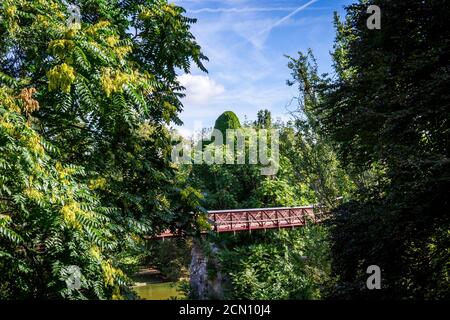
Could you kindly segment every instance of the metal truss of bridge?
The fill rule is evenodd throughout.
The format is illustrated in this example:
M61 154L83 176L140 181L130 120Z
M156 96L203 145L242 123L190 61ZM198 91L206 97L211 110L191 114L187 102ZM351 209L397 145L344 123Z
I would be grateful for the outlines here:
M293 228L303 226L309 221L316 222L316 217L313 206L304 206L300 207L259 208L246 209L218 210L208 211L208 219L211 225L211 230L218 233L233 232L241 232L245 231L250 232L254 230L279 229L284 228ZM166 231L158 236L157 238L175 237L179 235L170 231Z

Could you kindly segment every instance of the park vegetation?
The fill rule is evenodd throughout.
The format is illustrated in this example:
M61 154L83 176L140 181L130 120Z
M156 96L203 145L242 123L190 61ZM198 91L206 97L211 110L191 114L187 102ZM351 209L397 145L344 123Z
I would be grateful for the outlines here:
M272 119L270 112L262 107L254 121L242 121L229 110L218 117L214 127L224 133L228 129L279 129L280 138L280 165L276 175L261 175L261 165L195 164L176 164L171 161L173 124L180 124L183 92L176 73L189 73L193 65L203 71L206 59L189 28L196 20L186 17L184 9L164 0L79 0L81 21L68 23L70 13L64 0L3 0L0 6L0 299L135 299L130 276L144 263L159 268L169 279L177 279L188 271L190 238L206 228L205 210L308 205L315 204L324 214L322 223L298 229L235 235L211 235L206 239L220 249L215 253L224 282L224 297L235 299L439 299L450 298L450 105L449 24L450 4L444 0L426 1L361 1L346 8L346 17L335 16L336 39L333 50L334 72L330 75L320 75L312 50L286 57L288 85L298 87L297 108L287 123ZM383 8L382 29L372 31L366 27L368 2ZM366 290L366 268L374 264L382 269L382 290ZM185 238L158 244L148 240L168 228ZM80 288L73 289L65 283L72 267L77 265L81 274Z

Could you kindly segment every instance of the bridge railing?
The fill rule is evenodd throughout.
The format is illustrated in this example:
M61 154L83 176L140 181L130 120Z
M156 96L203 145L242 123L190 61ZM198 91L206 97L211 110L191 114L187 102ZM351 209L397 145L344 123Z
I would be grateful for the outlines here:
M227 232L248 231L265 229L297 227L305 225L307 221L315 221L314 208L313 206L304 206L300 207L260 208L247 209L221 210L208 211L209 215L209 219L214 231L219 232Z
M293 228L305 225L309 221L314 222L318 222L317 216L315 212L317 208L314 206L301 206L297 207L286 207L264 208L239 209L221 210L214 210L208 211L208 219L211 225L211 231L219 233L226 232L234 232L258 230L289 228ZM173 233L169 229L154 238L161 239L180 236L179 234Z

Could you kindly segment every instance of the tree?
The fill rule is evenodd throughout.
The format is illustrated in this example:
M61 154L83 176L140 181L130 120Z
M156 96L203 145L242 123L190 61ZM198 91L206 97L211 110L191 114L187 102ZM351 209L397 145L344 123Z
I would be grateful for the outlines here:
M204 203L205 207L209 210L229 208L238 208L244 200L249 198L248 196L254 188L255 182L253 179L256 175L257 168L245 164L239 165L235 164L231 165L223 164L204 164L198 165L193 165L191 173L191 178L195 182L195 186L203 192L205 196ZM226 111L216 119L214 129L218 130L222 133L223 141L221 147L211 143L212 141L207 138L202 141L204 151L214 152L214 148L221 148L221 152L225 150L226 138L226 129L242 129L239 119L232 111Z
M241 125L239 119L234 112L230 111L226 111L220 115L216 120L215 122L214 129L220 130L222 132L223 136L226 136L226 130L229 129L237 129L241 128Z
M119 297L127 281L122 271L114 267L106 252L116 249L119 243L112 235L114 229L106 207L102 207L99 200L86 184L79 183L77 178L85 176L83 168L72 165L64 165L50 156L53 147L35 131L25 114L33 109L40 108L38 102L32 98L33 89L22 89L19 99L13 95L13 90L2 87L0 91L0 187L0 253L1 287L0 299L38 298L92 298ZM75 266L81 270L80 286L79 290L72 290L64 283L70 277L70 266Z
M323 91L324 82L319 75L316 61L311 50L304 54L300 52L298 58L288 57L288 67L291 71L291 79L286 82L290 86L297 85L299 93L297 99L298 109L292 113L293 122L282 131L281 138L282 153L291 163L296 179L302 181L314 194L313 202L322 206L324 210L333 208L340 203L342 199L348 199L354 187L354 177L350 177L341 165L333 148L333 141L320 132L320 121L314 111L323 101Z
M257 114L257 119L255 123L256 127L259 128L271 128L272 126L272 120L270 111L266 109L262 110L259 110Z
M448 285L449 263L449 192L450 188L449 135L449 55L450 49L448 15L450 8L448 1L419 1L397 2L378 0L369 2L379 6L382 11L382 30L369 30L366 26L368 2L363 2L349 6L343 23L336 18L337 37L333 54L335 62L336 78L322 81L321 102L314 106L312 111L318 121L319 131L333 141L339 158L347 169L369 178L366 183L360 185L351 202L344 204L335 211L333 238L334 273L340 277L341 285L334 295L340 297L421 298L448 298L450 293ZM375 264L382 269L382 290L368 291L365 287L365 267Z
M8 264L0 264L3 275L7 269L39 270L39 273L18 273L18 278L7 277L2 283L3 292L20 293L16 297L67 297L59 272L71 264L77 264L85 278L81 291L71 294L72 298L85 297L111 298L113 291L117 297L126 292L125 282L118 276L135 254L133 250L142 244L141 236L155 234L167 228L194 232L199 195L195 190L177 180L176 171L170 161L171 141L167 127L171 123L181 123L176 114L182 109L180 100L182 88L176 79L177 68L189 73L192 62L204 71L204 56L189 30L195 20L183 17L184 9L162 0L112 1L101 0L77 1L81 17L71 17L66 2L57 0L44 1L4 0L0 9L0 89L8 98L2 99L2 118L6 124L2 127L0 147L10 151L1 153L0 206L2 229L0 247L4 255L11 254ZM21 255L10 253L29 246L42 245L42 252L31 251ZM62 213L72 220L73 228L57 227ZM35 142L11 142L16 131ZM20 159L34 165L26 168L9 166ZM28 182L20 181L13 187L11 179L16 176L33 179ZM35 204L24 199L25 187L29 188ZM53 255L48 250L57 245L61 255ZM108 264L93 263L98 255ZM62 175L68 180L69 188L59 181ZM22 238L27 246L10 243ZM91 262L74 258L76 252ZM90 251L88 243L101 242ZM27 155L27 151L36 153L33 158ZM102 286L98 279L105 279ZM18 95L21 100L13 102ZM45 218L40 214L45 209Z

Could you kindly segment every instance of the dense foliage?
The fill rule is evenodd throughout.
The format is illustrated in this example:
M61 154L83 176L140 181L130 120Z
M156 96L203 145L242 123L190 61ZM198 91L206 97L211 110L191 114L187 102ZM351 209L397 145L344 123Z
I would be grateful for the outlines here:
M297 230L288 230L246 233L231 235L212 235L207 239L217 250L207 249L205 255L211 255L211 280L220 273L223 278L223 298L242 299L318 299L323 297L324 290L330 280L330 269L329 245L326 226L310 226ZM191 170L192 180L204 194L204 206L208 209L219 209L275 207L318 204L326 202L319 190L325 182L332 186L336 185L336 176L346 179L345 173L341 171L335 172L337 165L334 154L325 144L309 138L307 131L301 125L306 126L309 121L300 119L287 123L273 123L269 110L262 110L258 112L256 121L244 123L241 130L276 129L280 131L280 165L276 175L268 176L261 175L261 164L248 164L248 148L245 149L247 163L243 164L232 164L194 165ZM334 189L335 195L323 187L323 191L330 199L349 186L342 182L342 187ZM236 115L227 113L227 119L237 119ZM225 123L223 114L215 123ZM317 163L324 172L319 171L311 162ZM324 183L317 182L320 173ZM222 125L221 130L231 129L226 125ZM240 122L228 121L230 126ZM310 186L317 184L318 191Z
M50 156L45 150L54 150L33 128L23 115L33 105L38 108L37 101L29 97L33 90L23 89L19 99L9 94L13 91L2 88L0 92L0 133L1 153L0 166L1 170L0 225L1 246L0 251L1 285L0 298L23 298L31 296L44 297L100 298L119 294L117 286L125 284L123 274L112 266L111 262L103 252L116 249L118 244L112 236L112 224L108 210L104 208L86 184L79 183L77 178L85 176L83 168L72 165L64 165ZM68 289L64 281L71 265L77 265L82 271L81 284L84 290L75 292Z
M279 168L275 174L261 175L262 164L249 164L249 148L255 140L245 139L245 149L230 155L236 164L217 163L178 165L171 162L171 124L181 124L179 117L183 89L177 80L177 71L189 72L192 64L204 71L205 58L189 29L194 20L184 16L184 9L164 0L2 0L0 12L0 299L54 298L87 299L134 298L128 275L142 262L157 268L172 281L186 274L190 256L191 241L182 238L164 242L143 241L169 228L184 235L196 235L209 228L204 210L306 205L315 204L327 213L320 224L292 230L207 236L219 269L209 271L223 274L226 299L318 299L328 296L334 298L450 298L450 222L449 215L450 183L450 93L450 49L449 2L444 0L422 1L363 0L348 7L344 21L335 16L334 75L320 75L311 51L287 58L291 77L286 84L298 87L297 108L289 122L273 121L269 110L259 110L256 121L242 123L232 111L225 112L214 122L225 138L226 130L240 128L244 134L269 129L279 130ZM366 290L366 268L372 264L382 267L382 290ZM382 10L382 29L371 30L366 26L368 4L377 4ZM224 149L213 138L206 138L201 150L214 156ZM71 280L76 269L80 282L74 287ZM243 153L245 164L235 162Z
M225 283L224 297L231 299L320 299L331 281L330 274L330 254L326 228L318 225L308 225L307 227L291 230L279 230L263 232L258 232L254 234L222 235L215 240L219 245L219 258L221 271L229 283Z
M1 298L55 297L86 298L119 298L126 293L126 280L121 270L136 262L135 255L142 235L152 235L170 226L182 230L193 230L194 213L198 204L198 193L178 180L170 159L171 142L167 127L171 122L180 123L177 114L182 108L179 98L181 88L176 79L176 68L189 72L191 60L202 70L204 57L189 30L192 20L183 16L184 10L165 1L75 0L80 12L80 20L70 15L66 1L53 0L45 1L4 0L0 7L0 254ZM82 275L81 288L70 291L66 286L67 268L77 265Z
M220 130L223 136L227 135L226 134L226 130L229 129L237 129L241 128L241 124L238 117L237 116L234 112L230 111L227 111L223 113L217 118L215 122L214 129Z
M294 175L291 163L283 153L280 157L280 168L276 175L272 176L261 175L262 164L249 164L249 144L256 141L248 138L252 134L249 130L268 129L275 128L270 119L270 113L261 111L256 121L247 123L241 126L239 120L235 114L231 112L224 113L217 119L215 129L219 129L225 133L227 129L241 128L243 134L247 136L245 150L237 151L234 155L234 164L208 164L194 165L191 171L192 181L204 194L204 207L210 210L219 209L248 208L267 206L284 206L306 204L313 202L309 189L299 181L294 182ZM245 153L245 164L238 164L237 159L239 152ZM279 143L283 145L287 142L283 140ZM280 147L284 152L290 151ZM206 150L214 146L208 145ZM284 124L278 124L280 128ZM288 138L285 134L282 138ZM265 119L267 123L263 126Z
M172 238L164 239L164 241L148 241L147 246L147 257L142 263L146 265L151 266L161 272L161 275L165 280L176 281L189 275L189 266L191 262L191 256L192 238L180 238Z
M337 36L333 55L336 73L333 78L318 75L316 64L311 52L288 59L293 78L287 83L299 87L299 113L294 115L293 127L283 132L289 138L282 138L281 148L287 148L286 156L298 181L305 183L318 201L332 210L331 235L333 277L336 281L330 296L339 298L449 298L449 229L448 204L450 185L449 148L449 116L448 74L449 32L446 18L450 8L446 1L413 1L401 3L381 0L372 2L382 8L383 26L381 30L367 29L367 1L348 7L344 23L336 17ZM223 263L232 261L229 274L234 281L234 297L273 297L274 291L267 296L261 295L270 282L270 275L255 271L258 265L265 265L264 250L270 251L270 245L263 248L249 243L247 247L237 248ZM371 265L379 265L382 271L382 290L368 290L366 286L366 268ZM269 191L276 194L276 189L271 186Z
M343 22L336 18L337 34L334 53L336 76L331 79L319 79L313 84L318 102L311 107L320 132L332 141L340 159L348 171L366 178L352 197L352 201L344 204L335 211L333 233L333 267L340 284L334 292L335 297L424 298L449 298L450 226L449 214L450 180L449 117L450 113L449 76L450 47L448 17L450 6L448 1L398 1L377 0L370 2L382 8L382 26L380 30L369 30L366 26L366 1L350 6ZM382 290L369 291L365 288L366 268L374 264L382 268Z

